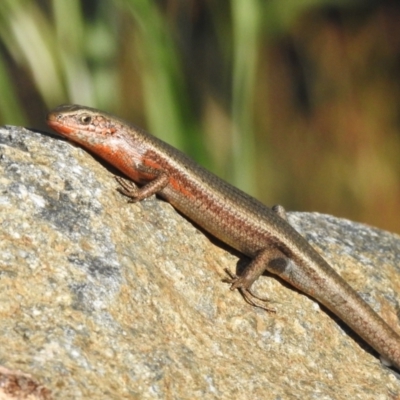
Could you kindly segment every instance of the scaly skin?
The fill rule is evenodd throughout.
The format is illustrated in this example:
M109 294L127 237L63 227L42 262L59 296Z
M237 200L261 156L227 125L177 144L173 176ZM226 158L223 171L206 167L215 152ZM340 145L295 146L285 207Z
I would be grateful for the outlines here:
M379 353L386 360L400 370L400 336L375 313L286 220L284 211L271 209L204 169L178 150L145 132L139 128L109 114L87 107L76 105L62 105L50 112L46 118L49 126L65 137L104 159L122 172L133 181L140 184L141 188L131 187L122 182L121 192L138 201L157 193L194 222L217 238L251 258L252 262L240 277L233 277L231 289L238 289L249 298L251 285L266 270L277 275L296 288L314 298L333 312Z

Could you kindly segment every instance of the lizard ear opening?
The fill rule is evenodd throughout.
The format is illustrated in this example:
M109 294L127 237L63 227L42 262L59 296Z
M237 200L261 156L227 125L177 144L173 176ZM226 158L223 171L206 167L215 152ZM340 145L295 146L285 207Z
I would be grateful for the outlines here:
M90 124L92 119L90 115L86 114L85 114L80 117L80 122L84 125L88 125Z

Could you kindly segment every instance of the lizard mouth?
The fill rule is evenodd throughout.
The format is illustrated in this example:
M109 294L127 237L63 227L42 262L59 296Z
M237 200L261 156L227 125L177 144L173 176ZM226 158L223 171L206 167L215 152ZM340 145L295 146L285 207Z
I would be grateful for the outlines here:
M50 113L46 116L47 124L53 129L62 134L70 134L74 129L71 127L69 127L62 123L58 120L58 114Z

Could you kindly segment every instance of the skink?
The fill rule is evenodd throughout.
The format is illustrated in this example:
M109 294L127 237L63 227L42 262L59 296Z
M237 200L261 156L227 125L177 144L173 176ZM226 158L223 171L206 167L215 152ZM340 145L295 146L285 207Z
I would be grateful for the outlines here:
M120 190L136 202L155 194L165 199L184 215L214 236L253 260L239 277L234 276L231 280L231 290L238 289L250 298L252 294L250 290L253 283L266 270L279 276L290 284L318 301L334 313L377 351L383 359L400 369L400 336L374 312L359 296L308 243L287 221L284 210L279 207L271 209L200 166L183 153L139 128L105 112L79 105L61 105L50 112L47 117L47 124L60 134L104 159L141 187L130 185L120 180L122 186Z

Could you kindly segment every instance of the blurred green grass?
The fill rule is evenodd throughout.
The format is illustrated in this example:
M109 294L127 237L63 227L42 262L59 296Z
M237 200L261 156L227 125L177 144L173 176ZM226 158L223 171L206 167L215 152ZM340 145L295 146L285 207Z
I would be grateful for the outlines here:
M141 126L186 152L219 175L270 205L280 203L288 209L320 211L365 222L400 233L400 221L397 210L400 198L399 74L400 34L397 22L400 15L400 7L393 2L370 1L298 0L233 0L222 2L159 0L112 0L108 1L76 0L2 0L0 11L0 123L5 124L20 124L46 129L43 116L47 110L61 103L85 104L112 112Z

